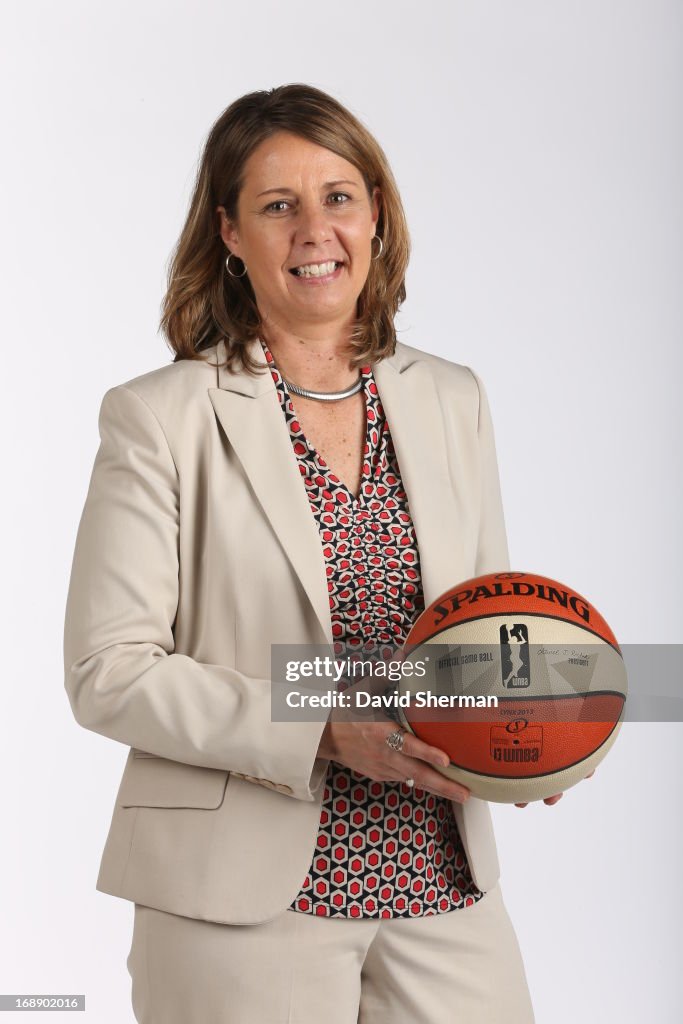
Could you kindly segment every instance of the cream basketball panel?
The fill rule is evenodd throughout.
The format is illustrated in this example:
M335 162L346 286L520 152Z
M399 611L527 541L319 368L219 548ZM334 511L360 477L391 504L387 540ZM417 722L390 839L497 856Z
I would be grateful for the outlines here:
M404 662L424 662L425 674L402 675L398 685L400 692L426 690L439 694L468 694L508 698L512 696L526 697L567 696L605 691L627 695L627 679L623 658L611 645L588 630L563 620L525 614L514 614L470 620L447 628L403 655ZM524 649L529 661L528 683L512 685L510 658L515 655L515 648ZM509 634L511 626L522 626L526 636L524 642L501 643L502 630Z

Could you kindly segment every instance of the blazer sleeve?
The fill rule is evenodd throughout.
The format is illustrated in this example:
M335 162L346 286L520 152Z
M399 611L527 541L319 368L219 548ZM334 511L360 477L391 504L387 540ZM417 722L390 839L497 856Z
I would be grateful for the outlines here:
M316 756L325 722L272 722L271 717L271 680L249 677L226 665L202 663L174 650L173 627L179 599L179 477L161 423L141 396L123 384L110 389L102 399L98 422L100 441L77 533L65 613L64 644L65 686L76 722L85 728L157 756L204 767L232 770L252 781L283 786L291 797L312 802L324 778L328 762Z
M468 366L475 379L479 393L478 422L477 428L478 434L480 477L480 504L479 527L475 563L475 576L496 572L510 570L510 561L497 458L493 423L487 395L481 378Z

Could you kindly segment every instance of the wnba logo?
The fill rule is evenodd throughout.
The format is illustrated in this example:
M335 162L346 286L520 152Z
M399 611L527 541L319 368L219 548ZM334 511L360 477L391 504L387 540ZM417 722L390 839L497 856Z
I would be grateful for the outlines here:
M522 623L501 625L499 633L499 639L501 650L502 685L506 688L522 688L530 686L530 664L527 626Z

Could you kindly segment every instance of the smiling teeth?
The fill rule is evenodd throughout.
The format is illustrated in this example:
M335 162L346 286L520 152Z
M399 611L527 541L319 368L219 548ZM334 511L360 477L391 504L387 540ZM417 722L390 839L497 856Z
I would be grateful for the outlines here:
M331 273L336 269L337 265L336 261L330 261L325 263L306 265L296 268L295 272L297 276L324 276Z

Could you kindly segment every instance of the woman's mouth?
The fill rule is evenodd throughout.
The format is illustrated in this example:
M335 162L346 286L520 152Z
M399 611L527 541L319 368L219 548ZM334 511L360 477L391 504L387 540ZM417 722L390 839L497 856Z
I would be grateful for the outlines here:
M305 264L295 268L290 268L290 273L299 281L303 283L324 283L335 280L340 276L343 266L343 262L337 261L325 261L325 262Z

